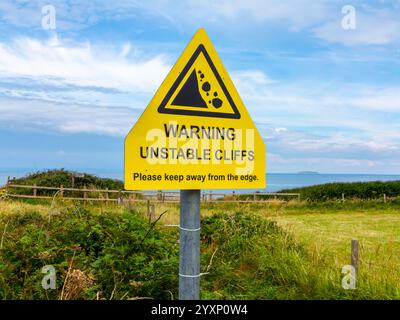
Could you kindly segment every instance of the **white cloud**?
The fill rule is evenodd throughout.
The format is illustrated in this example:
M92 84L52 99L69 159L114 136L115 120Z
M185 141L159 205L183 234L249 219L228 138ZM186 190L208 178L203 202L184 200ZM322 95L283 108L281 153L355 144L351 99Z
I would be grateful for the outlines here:
M213 15L217 15L228 20L239 20L243 21L243 17L248 17L249 21L264 22L282 22L289 23L289 27L294 30L306 27L317 23L323 19L327 15L331 5L327 3L308 0L285 1L263 0L242 0L234 1L229 0L217 1L202 1L201 4L196 1L191 1L189 5L196 8L197 14L205 17L210 16L209 12L212 11Z
M258 84L254 81L248 79L243 85L238 81L238 90L246 105L254 117L260 122L268 122L275 121L277 125L281 125L285 127L291 127L300 125L313 127L318 126L324 126L355 129L374 133L384 128L384 131L399 129L399 125L392 116L400 117L400 87L395 84L391 86L341 83L341 82L322 83L297 81L287 82L273 81L263 84ZM386 114L392 114L391 118L387 118Z
M234 82L235 86L239 93L243 92L248 96L259 95L257 90L263 89L274 82L263 72L259 70L244 70L242 71L235 71L231 73L232 81Z
M250 79L246 83L248 89L239 92L257 125L266 142L268 152L292 158L304 157L322 159L358 159L361 163L366 164L365 160L389 159L400 158L400 87L386 87L358 84L332 83L320 90L317 83L301 83L297 82L285 83L276 81L260 84ZM347 164L342 161L342 167Z
M380 111L389 112L400 113L400 86L393 86L395 87L381 88L369 88L361 95L349 99L349 103L359 108Z
M165 77L171 67L164 56L158 56L146 59L138 58L132 60L125 57L131 48L125 45L121 52L108 51L101 47L94 47L90 43L78 44L70 44L64 43L56 38L51 38L48 42L30 38L18 38L10 44L0 43L0 77L25 77L58 79L61 83L79 86L95 86L133 92L153 92Z
M324 163L330 165L337 163L341 168L351 166L357 164L362 168L361 164L372 163L379 163L380 165L386 161L392 161L392 165L396 163L396 159L400 159L400 142L383 141L378 137L366 138L358 137L353 134L346 134L339 132L331 134L320 134L310 133L306 131L292 130L278 131L277 128L271 127L267 132L265 140L268 155L272 153L274 162L280 165L297 158L302 165L306 162L311 165L316 158L320 162L319 167ZM397 166L400 166L400 161L397 161ZM279 159L285 159L284 163Z
M210 0L196 1L198 0L178 1L173 2L162 0L145 1L121 0L110 1L106 0L96 0L80 2L69 0L52 0L51 4L56 8L58 24L62 28L77 28L94 24L102 19L111 19L115 20L124 19L138 15L148 14L160 17L172 23L196 24L200 21L210 21L220 25L226 20L230 21L247 17L258 22L283 20L290 23L292 28L302 28L316 23L326 16L331 5L327 2L318 2L311 0L279 1L271 0L222 0L217 2ZM40 0L28 2L24 0L2 0L0 11L8 23L19 26L40 26L41 12L41 6L49 4L47 0ZM20 19L22 13L28 19Z
M57 131L68 133L80 133L103 134L114 136L122 136L126 135L138 118L142 110L130 108L120 108L114 107L110 108L93 105L71 104L48 102L40 100L31 100L0 98L0 121L3 126L11 124L25 129L33 128L43 130L51 129Z
M400 171L400 161L388 159L380 160L361 159L356 157L351 158L343 158L341 154L337 154L336 157L327 158L304 154L291 155L291 156L275 154L270 150L267 154L267 172L295 172L307 170L313 171L317 170L324 173L364 173L369 172L387 174L392 174Z
M127 42L126 44L125 42L122 48L122 50L119 56L121 57L125 57L129 54L131 50L131 46L130 42Z
M125 16L129 11L123 11L124 8L134 9L134 3L131 2L129 6L124 5L127 1L113 1L113 2L101 0L83 1L77 2L73 0L52 0L50 3L46 0L37 0L33 1L19 0L2 0L0 3L0 12L3 21L14 26L21 27L28 27L37 29L41 28L41 22L43 15L41 11L42 7L50 4L54 6L56 10L57 28L62 29L77 29L92 25L99 21L102 15L105 18L110 14L116 17L121 13L125 12Z

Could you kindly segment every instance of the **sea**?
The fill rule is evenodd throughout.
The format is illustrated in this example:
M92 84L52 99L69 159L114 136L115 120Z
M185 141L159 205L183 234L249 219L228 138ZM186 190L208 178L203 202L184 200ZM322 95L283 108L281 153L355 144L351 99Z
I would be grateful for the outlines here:
M400 180L400 174L348 174L305 172L299 173L267 173L266 177L267 185L266 189L225 189L214 192L227 193L240 193L263 192L276 192L282 190L328 183L339 182L355 182L378 181L389 181ZM22 177L32 172L41 171L40 169L19 168L17 169L4 169L0 168L0 186L6 183L8 177ZM75 171L90 173L100 177L123 180L123 172L114 172L106 170L99 170L84 169Z

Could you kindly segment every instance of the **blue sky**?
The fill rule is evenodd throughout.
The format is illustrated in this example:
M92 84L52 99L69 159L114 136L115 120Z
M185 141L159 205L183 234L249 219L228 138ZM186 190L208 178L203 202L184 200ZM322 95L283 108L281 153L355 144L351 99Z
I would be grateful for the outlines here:
M43 1L1 0L0 8L0 168L33 168L38 169L60 167L77 170L89 168L95 171L123 172L123 140L198 27L205 28L265 141L267 148L267 171L272 172L294 172L308 170L332 173L377 173L400 174L400 1L321 1L307 0L275 1L142 1L102 0L92 1L52 0ZM42 26L42 6L52 4L56 11L56 30L44 30ZM342 27L342 7L349 4L355 9L356 29L347 30Z

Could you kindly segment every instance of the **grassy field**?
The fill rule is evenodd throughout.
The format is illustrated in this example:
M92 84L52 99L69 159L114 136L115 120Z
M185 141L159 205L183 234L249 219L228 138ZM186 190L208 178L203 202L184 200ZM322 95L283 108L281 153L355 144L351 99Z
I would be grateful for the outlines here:
M351 239L359 240L359 272L356 292L337 293L339 298L357 298L400 299L400 206L398 202L384 203L380 201L366 201L356 200L343 203L338 201L317 203L299 202L294 201L289 203L275 202L264 204L207 204L202 207L202 217L208 217L221 211L231 214L238 211L259 216L275 222L292 236L295 241L306 249L310 265L308 272L316 273L318 278L327 286L340 287L342 275L341 270L343 266L350 264L351 246ZM168 211L161 221L165 224L179 224L179 209L177 205L168 205L162 204L157 207L158 211Z
M314 207L292 207L271 217L280 226L294 236L295 241L305 246L314 261L332 272L339 269L344 265L350 264L351 244L352 239L359 240L359 277L357 287L361 295L377 298L400 298L400 207L396 205L388 205L377 202L354 202L356 203L334 205L331 209L327 203L323 209L321 205Z
M232 204L224 203L202 204L202 242L201 271L210 273L201 279L202 298L217 299L400 299L400 206L399 202L366 201L309 203L293 201L288 203L274 202L263 204ZM58 199L51 207L49 202L27 201L0 201L0 298L15 299L135 299L145 297L168 299L177 298L178 229L164 225L179 223L179 207L175 204L156 204L156 216L166 211L153 230L148 222L146 204L137 204L132 207L92 204L84 205ZM350 263L350 239L358 239L360 243L360 264L356 290L345 290L341 287L342 267ZM45 292L40 286L40 268L47 264L56 265L59 274L57 291ZM71 270L82 277L87 285L76 289L71 282Z

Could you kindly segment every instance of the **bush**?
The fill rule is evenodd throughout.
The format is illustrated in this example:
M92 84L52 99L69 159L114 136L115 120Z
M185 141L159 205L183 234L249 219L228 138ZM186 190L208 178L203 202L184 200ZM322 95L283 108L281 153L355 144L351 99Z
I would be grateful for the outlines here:
M0 225L2 231L7 222L7 231L0 254L0 299L57 299L61 297L69 299L111 299L123 299L137 297L151 297L159 299L170 299L172 295L177 297L178 249L175 234L154 229L145 236L149 229L149 224L136 213L126 211L122 214L109 211L96 215L81 207L67 208L60 214L52 216L49 224L48 217L33 211L28 214L16 214L3 217ZM44 275L40 271L45 264L55 266L57 273L57 290L44 290L41 286L41 280Z
M309 258L302 246L296 244L290 235L278 227L276 223L254 215L239 213L231 215L221 213L202 220L202 243L208 247L207 252L202 256L204 265L208 266L214 253L210 274L202 278L203 288L202 297L209 299L275 299L310 298L317 297L319 293L316 287L317 282L309 268Z
M346 199L351 199L351 198L367 200L374 199L383 199L384 193L388 197L396 197L400 195L400 181L388 181L384 182L380 181L372 181L370 182L337 183L332 183L307 187L281 190L281 192L293 192L301 194L301 198L305 200L318 201L333 200L342 199L342 193L344 193Z
M61 169L59 170L49 170L30 174L25 177L12 180L10 183L20 185L33 185L59 188L62 184L64 188L72 188L72 172ZM84 173L84 177L74 178L74 188L79 189L85 188L96 189L124 190L123 182L118 180L106 178L100 178L94 175ZM37 196L52 196L56 192L53 190L49 190L37 189ZM30 189L15 188L11 192L18 194L32 195L32 190ZM82 192L78 192L64 191L65 196L76 197L83 197ZM119 195L115 193L109 193L110 198L115 198ZM94 197L98 198L100 194L95 194Z

